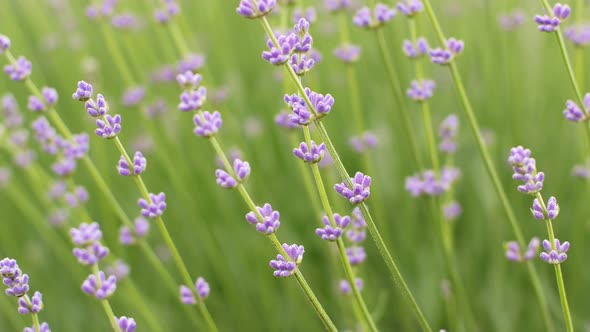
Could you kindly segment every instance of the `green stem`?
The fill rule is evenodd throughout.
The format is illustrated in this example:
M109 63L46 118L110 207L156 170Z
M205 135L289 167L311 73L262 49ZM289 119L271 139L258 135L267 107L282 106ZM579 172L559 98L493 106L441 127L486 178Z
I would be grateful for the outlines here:
M481 131L470 102L467 96L462 79L454 61L448 65L469 124L475 139L486 169L510 223L517 241L521 247L527 246L522 232L518 224L510 203L502 186L482 136ZM553 331L553 326L550 316L545 295L540 286L539 276L533 266L528 266L529 275L534 286L536 294L546 326L548 331ZM424 7L432 26L435 31L440 43L444 44L446 40L429 0L423 0Z
M381 256L385 262L387 266L395 286L401 291L402 295L407 301L424 331L432 331L425 317L414 298L384 242L372 218L365 203L360 204L361 211L368 225L368 228ZM334 161L334 164L342 180L350 187L352 187L352 181L337 152L322 122L316 117L314 122L328 150ZM306 94L302 85L294 71L289 65L285 65L285 68L295 84L299 92L313 114L317 116L317 112ZM278 42L270 25L266 17L262 17L261 22L266 33L273 42L275 46L278 46Z
M108 299L102 299L104 300L100 300L102 306L110 322L111 326L115 332L122 332L116 320L116 318ZM92 271L95 276L96 276L97 288L100 288L101 285L99 275L99 268L97 264L96 264L92 266Z

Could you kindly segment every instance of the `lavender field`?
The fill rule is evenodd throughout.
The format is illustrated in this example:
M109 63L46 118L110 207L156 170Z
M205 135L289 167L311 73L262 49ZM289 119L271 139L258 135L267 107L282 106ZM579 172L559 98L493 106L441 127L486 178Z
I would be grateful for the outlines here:
M590 331L590 267L583 252L590 252L590 82L590 1L426 0L96 0L0 0L0 150L0 289L0 331L48 332L219 331Z

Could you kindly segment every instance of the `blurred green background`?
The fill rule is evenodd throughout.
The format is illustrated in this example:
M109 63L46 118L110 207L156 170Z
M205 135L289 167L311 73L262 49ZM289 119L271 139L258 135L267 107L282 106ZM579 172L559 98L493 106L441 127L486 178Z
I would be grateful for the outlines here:
M243 218L248 210L236 192L223 190L215 184L215 157L207 141L192 134L192 117L176 110L180 88L174 83L153 82L152 73L165 65L174 65L182 58L168 30L152 19L157 0L120 1L115 13L132 12L142 21L139 29L116 29L107 22L87 20L84 13L89 1L3 0L0 4L0 33L11 37L13 55L25 55L33 64L32 80L39 86L54 86L61 95L57 110L73 132L91 133L90 155L128 215L137 216L139 193L131 180L118 175L115 168L119 155L114 145L93 135L94 126L79 103L69 98L79 80L91 81L123 118L122 142L130 148L148 134L153 141L145 151L149 163L144 178L152 192L167 192L166 223L193 276L205 276L212 289L206 305L222 331L318 331L323 328L294 279L274 279L268 263L277 253ZM457 61L480 124L489 132L491 153L526 237L546 238L544 226L530 215L531 198L518 193L506 160L510 146L524 145L532 149L539 169L546 173L545 193L558 198L562 211L555 225L557 237L573 243L563 270L576 328L581 331L589 319L587 305L590 268L583 253L590 249L587 239L589 225L588 182L570 176L574 164L584 163L582 128L565 121L561 113L566 99L574 98L553 36L537 32L532 17L542 9L537 1L518 2L526 21L514 31L505 31L498 23L498 15L515 10L514 1L432 1L446 34L465 40L465 51ZM340 294L337 283L343 276L334 248L313 234L321 221L312 209L287 132L274 124L274 116L282 107L283 84L275 69L261 59L260 52L267 47L261 25L242 18L234 12L238 1L180 1L181 17L175 19L191 51L207 56L203 82L209 87L209 98L221 88L229 93L227 99L214 105L225 117L220 138L226 148L238 147L253 169L247 186L258 205L268 202L282 214L279 235L282 242L304 244L306 250L301 271L340 330L354 330L356 325L351 308L351 298ZM447 69L427 64L426 73L438 83L431 104L436 125L449 114L458 113L461 123L456 163L463 175L454 191L465 212L454 224L455 253L466 292L479 331L542 331L543 323L524 265L505 260L503 244L514 237L485 171ZM383 218L376 221L403 274L433 329L448 328L448 303L440 290L446 276L439 240L427 199L413 199L404 189L404 179L416 171L406 140L400 140L393 98L373 33L349 25L351 40L363 49L356 67L366 128L378 134L380 145L366 154L376 167L372 189ZM88 272L71 258L67 266L41 234L53 231L69 251L70 243L59 231L31 221L48 215L23 171L13 166L9 154L2 148L0 164L14 169L11 184L27 196L18 198L6 190L0 191L0 255L15 258L30 277L32 289L43 292L45 307L40 316L55 331L107 331L109 327L99 303L79 290ZM337 101L325 123L349 172L364 170L365 163L347 142L354 133L345 66L331 54L340 41L338 17L325 11L323 1L298 0L299 7L316 6L318 19L311 27L315 47L323 56L308 81L315 91L332 94ZM170 331L193 330L175 295L168 291L137 248L118 245L119 220L81 164L73 178L92 193L88 208L93 219L99 222L111 251L130 265L132 278L153 315ZM364 297L382 331L414 331L418 328L409 309L391 285L387 271L370 238L365 243L369 259L357 270L365 281ZM413 77L413 65L401 52L401 41L409 37L406 19L399 15L383 29L404 91ZM164 98L169 108L165 116L149 121L138 107L121 106L124 91L135 84L147 87L147 103ZM558 331L563 329L561 309L552 266L535 259ZM125 281L121 281L112 301L116 314L136 317L139 332L148 330ZM1 296L0 331L20 330L30 323L18 315L14 298ZM36 115L26 110L28 92L24 85L1 75L0 94L15 94L28 125ZM427 153L418 106L407 102L424 159ZM418 18L419 31L436 47L435 36L424 14ZM331 200L337 212L350 213L352 207L336 196ZM180 283L176 268L162 249L163 264ZM587 3L569 3L586 20L590 14ZM330 168L323 170L329 189L336 182L337 174ZM163 243L154 226L148 242L158 249ZM52 159L39 151L39 162L47 171ZM578 60L576 67L590 83L588 72ZM282 25L280 14L269 17L275 27ZM130 71L132 82L117 65L118 60ZM588 60L588 50L582 50L578 59ZM75 213L67 225L78 225ZM347 23L355 13L347 12Z

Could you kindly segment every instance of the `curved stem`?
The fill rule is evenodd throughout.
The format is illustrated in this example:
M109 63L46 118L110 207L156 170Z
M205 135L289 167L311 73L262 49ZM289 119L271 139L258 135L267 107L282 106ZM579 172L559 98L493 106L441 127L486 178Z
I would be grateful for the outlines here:
M116 317L108 300L109 299L102 299L104 300L100 300L100 302L108 318L112 328L115 332L122 332L116 320ZM99 276L99 268L97 264L92 265L92 273L96 276L97 288L97 289L101 287L101 284Z

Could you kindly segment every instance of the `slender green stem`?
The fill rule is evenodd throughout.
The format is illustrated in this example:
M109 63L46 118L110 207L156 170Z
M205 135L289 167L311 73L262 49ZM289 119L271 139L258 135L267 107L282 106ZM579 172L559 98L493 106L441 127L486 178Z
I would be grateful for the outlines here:
M565 286L560 264L553 264L555 269L556 279L557 284L559 292L564 319L566 326L567 332L573 332L574 330L573 323L568 302L566 293ZM552 224L552 220L548 218L545 219L547 231L552 250L557 251L555 240L555 237ZM541 193L539 191L536 196L542 208L544 216L547 216L547 208L544 200Z
M37 313L31 313L34 330L36 332L40 332L40 324L39 319ZM31 301L28 295L25 294L23 298L29 307L33 306L32 305Z
M419 323L424 331L432 331L432 330L404 280L381 236L365 203L360 204L361 211L367 223L369 231L377 247L380 254L387 266L395 286L401 291L403 297L407 300ZM349 187L353 187L351 179L338 154L322 122L316 117L314 123L321 137L334 161L334 164L341 178ZM313 114L317 116L317 112L306 94L302 85L291 66L285 64L285 69L296 85L299 92ZM267 35L272 41L274 45L278 47L278 42L270 25L265 16L261 18L262 25Z
M510 223L517 241L522 248L526 246L523 234L518 224L514 213L512 207L502 186L496 170L483 139L479 126L469 99L466 93L464 85L460 74L454 61L448 65L466 116L485 166L492 183ZM542 315L545 321L546 326L549 331L553 331L553 326L548 308L546 297L540 285L539 278L534 267L530 262L527 262L529 275L534 286L537 299L541 308ZM446 39L434 12L429 0L423 0L424 7L433 28L441 44L445 43Z
M108 318L112 328L115 332L122 332L116 320L116 317L108 300L109 299L102 299L104 300L100 300L102 306ZM97 264L96 264L92 266L92 271L95 276L96 276L97 288L101 288L101 284L99 276L99 268Z

